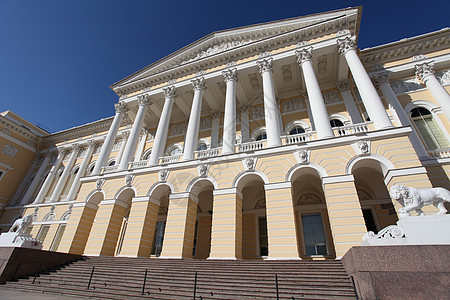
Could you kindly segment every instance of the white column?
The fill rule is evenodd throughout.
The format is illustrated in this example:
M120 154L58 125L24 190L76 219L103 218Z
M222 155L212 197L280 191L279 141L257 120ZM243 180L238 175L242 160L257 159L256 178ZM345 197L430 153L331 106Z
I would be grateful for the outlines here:
M66 199L67 201L74 200L75 200L76 196L81 184L80 179L84 176L88 165L91 160L93 152L95 148L95 141L93 140L89 140L88 143L88 148L85 155L83 160L73 182Z
M415 66L416 70L416 76L425 84L427 88L431 93L433 97L440 106L446 117L450 122L450 96L438 80L435 75L433 63L423 63Z
M77 158L80 148L79 144L74 144L73 147L69 160L66 166L65 167L63 172L59 179L50 199L50 202L55 202L59 201L59 197L66 184L73 167Z
M277 106L277 114L279 121L278 119L280 135L284 135L284 128L282 119L281 110L281 99L277 98L276 100Z
M226 85L225 111L224 114L223 141L223 149L222 154L229 154L235 152L236 134L236 83L238 80L237 73L237 69L229 69L222 72L225 79Z
M384 106L381 101L375 88L358 56L358 55L355 49L356 44L354 35L353 37L347 37L337 40L340 54L344 55L364 104L371 121L373 121L376 129L381 129L392 128L393 126L386 111Z
M164 106L162 111L157 129L154 140L154 142L150 157L149 166L153 166L158 164L159 157L163 156L164 151L166 144L169 128L170 118L175 96L176 95L176 91L174 86L170 86L163 89L164 94L165 98Z
M25 189L27 186L27 184L30 180L33 181L30 177L31 177L38 163L43 156L45 156L45 153L41 152L35 154L33 161L31 165L28 169L26 174L23 178L20 184L11 200L9 205L12 206L17 204L22 198L22 201L24 197L21 197L25 191ZM31 182L29 186L28 187L30 187L32 183L32 182Z
M148 106L152 104L149 96L147 94L139 96L138 100L139 104L139 108L130 133L130 137L128 138L122 158L118 170L124 170L128 169L128 165L133 159L141 130L144 122L146 111L147 113Z
M44 159L35 176L33 179L20 203L21 205L25 205L30 203L31 202L31 198L34 194L35 193L40 180L44 172L45 171L52 156L52 152L48 152Z
M271 58L267 59L256 61L263 79L264 108L265 114L265 120L267 140L269 147L277 146L281 146L280 128L277 105L276 100L273 79L272 74L273 70L272 65L272 59Z
M62 148L58 148L59 153L57 158L55 162L47 176L34 202L32 203L42 203L50 188L61 164L63 159L66 152L66 148L60 147Z
M127 130L122 132L121 132L120 136L121 134L122 139L118 155L117 154L116 163L114 164L119 165L121 160L122 159L124 150L129 136L129 131Z
M216 110L218 111L212 111L211 113L212 117L211 136L211 148L215 148L219 147L219 140L220 122L221 114L220 110Z
M412 124L408 116L404 110L390 84L389 83L389 73L382 73L375 76L376 83L377 83L382 94L387 103L392 105L399 119L401 126L407 126L411 127L412 131L409 138L417 154L421 158L429 156L421 141L417 133L415 128Z
M142 128L141 131L142 134L140 139L139 144L136 151L134 159L134 162L140 161L143 153L148 136L149 132L149 129L147 128Z
M332 131L327 111L321 90L316 76L314 70L312 62L312 47L308 48L304 48L296 51L298 59L297 61L302 69L307 91L308 95L308 99L313 117L315 126L317 133L318 139L329 138L335 137Z
M99 174L101 170L106 164L108 160L110 155L122 120L124 115L128 109L128 108L124 101L119 101L115 106L116 112L115 116L102 147L93 171L92 174L95 175Z
M310 103L309 98L306 92L304 96L303 96L305 100L305 103L308 115L310 121L311 129L312 131L316 131L315 123L314 121L314 117L312 113Z
M250 134L249 125L249 116L248 112L249 110L249 106L247 105L243 105L239 107L241 114L241 131L242 143L245 143L249 141Z
M204 79L202 76L191 81L193 86L194 92L193 102L192 105L186 135L184 147L183 157L183 161L190 160L194 159L194 151L196 150L198 139L199 125L201 113L202 99L202 92L205 87Z
M347 111L349 114L353 124L363 123L363 121L354 99L352 95L348 81L347 80L342 82L338 83L338 88L343 98L344 103Z

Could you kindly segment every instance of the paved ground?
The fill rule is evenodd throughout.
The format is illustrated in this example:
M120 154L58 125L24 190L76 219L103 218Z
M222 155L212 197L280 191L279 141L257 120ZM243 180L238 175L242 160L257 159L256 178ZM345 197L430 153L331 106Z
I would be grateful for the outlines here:
M87 298L81 298L77 297L67 296L44 293L32 293L20 291L16 291L8 289L4 289L4 288L0 286L0 299L3 300L25 300L23 299L30 300L72 300L79 299L77 300L85 299Z

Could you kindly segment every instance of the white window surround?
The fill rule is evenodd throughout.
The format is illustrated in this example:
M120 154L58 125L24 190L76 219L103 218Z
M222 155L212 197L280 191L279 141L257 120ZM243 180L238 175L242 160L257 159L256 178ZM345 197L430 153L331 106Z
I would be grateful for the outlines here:
M94 161L90 163L87 168L85 174L85 176L87 176L91 175L94 167L95 167L96 161ZM92 168L92 172L91 170Z
M150 157L151 151L152 153L152 148L150 148L146 150L142 155L141 160L148 160Z
M260 127L252 131L250 139L252 140L250 141L255 141L258 135L260 135L262 133L266 133L266 128L267 127L263 126L261 127Z
M197 149L201 144L205 144L207 147L207 149L210 149L211 147L211 143L209 139L205 138L200 138L198 141L197 145Z
M305 131L306 132L311 132L312 130L310 124L305 121L299 120L294 120L286 125L285 128L284 133L285 135L289 135L289 133L293 128L298 126L302 127Z
M174 143L176 144L173 144L168 147L167 148L165 154L167 156L172 156L171 152L172 152L177 149L179 150L179 154L182 154L183 152L183 147L178 143Z
M348 116L342 113L336 113L329 115L329 120L336 119L340 121L345 125L343 126L351 125L352 123Z
M116 161L117 161L115 157L114 158L110 158L107 162L106 166L110 166L111 163L114 162L114 166Z

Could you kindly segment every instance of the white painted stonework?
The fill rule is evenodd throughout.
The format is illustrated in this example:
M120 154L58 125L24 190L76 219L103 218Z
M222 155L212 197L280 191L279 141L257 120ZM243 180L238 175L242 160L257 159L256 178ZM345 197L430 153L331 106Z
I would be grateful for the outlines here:
M389 226L383 229L377 234L369 232L364 235L362 245L367 246L394 245L440 245L444 244L449 245L450 241L450 215L423 215L419 216L411 216L405 217L399 220L396 225Z
M32 221L32 215L29 215L21 219L16 220L9 231L0 235L0 247L17 247L37 249L39 250L42 249L42 242L32 237L32 235L24 233L31 225Z

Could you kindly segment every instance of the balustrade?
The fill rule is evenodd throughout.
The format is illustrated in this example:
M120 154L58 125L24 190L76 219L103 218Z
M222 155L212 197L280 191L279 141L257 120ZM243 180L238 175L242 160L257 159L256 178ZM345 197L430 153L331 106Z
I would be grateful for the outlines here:
M129 169L136 169L143 168L147 167L149 160L141 160L143 161L130 162L129 165Z
M220 153L220 148L216 148L212 149L202 150L196 151L194 152L195 156L193 156L197 159L201 159L213 157L218 156Z
M118 168L118 165L115 165L111 166L106 166L102 168L103 172L103 174L115 172Z
M238 152L244 152L260 150L264 148L264 145L262 141L256 141L252 142L245 143L238 145Z
M428 151L428 155L433 158L450 158L450 148L444 148L440 149L432 150Z
M286 145L302 143L311 141L312 139L312 132L307 132L309 133L303 133L299 134L291 135L284 136L285 142Z
M373 122L367 122L365 123L355 124L334 128L333 129L334 133L335 131L335 136L346 136L360 133L364 133L369 131L369 125Z
M162 165L173 163L179 162L179 161L182 156L180 153L180 155L166 156L161 157L160 156L159 161L160 159L159 164Z

